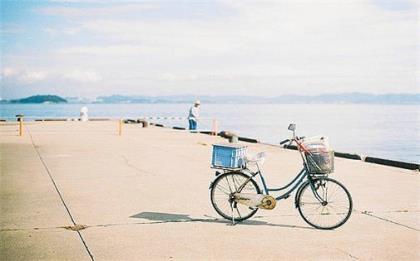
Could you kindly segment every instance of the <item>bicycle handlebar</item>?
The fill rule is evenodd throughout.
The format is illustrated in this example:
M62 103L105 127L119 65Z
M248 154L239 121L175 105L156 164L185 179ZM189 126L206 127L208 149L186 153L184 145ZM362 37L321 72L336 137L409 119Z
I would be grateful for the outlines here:
M282 141L281 140L280 145L282 145L290 141L290 139L287 139Z
M281 140L280 145L282 145L288 142L292 142L294 140L292 139L286 139L282 141ZM303 136L301 137L297 137L294 139L299 140L306 138Z

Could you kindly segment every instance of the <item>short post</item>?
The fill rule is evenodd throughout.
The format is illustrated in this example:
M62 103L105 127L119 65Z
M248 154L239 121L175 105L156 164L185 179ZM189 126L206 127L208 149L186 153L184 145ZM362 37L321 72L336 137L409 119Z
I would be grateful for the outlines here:
M19 123L19 136L23 136L23 119L24 115L22 114L18 114L17 116L16 114L17 120Z
M122 131L123 119L120 119L118 125L119 126L118 129L119 136L123 135L122 134Z
M212 134L215 136L217 136L218 123L216 119L213 119L212 124Z

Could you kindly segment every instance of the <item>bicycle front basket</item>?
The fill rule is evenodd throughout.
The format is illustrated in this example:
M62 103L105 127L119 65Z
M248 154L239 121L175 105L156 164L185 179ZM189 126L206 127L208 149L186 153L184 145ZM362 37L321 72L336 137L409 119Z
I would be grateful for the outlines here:
M333 172L334 170L334 151L315 151L317 152L313 152L305 154L307 162L307 165L309 173L314 174L328 174Z

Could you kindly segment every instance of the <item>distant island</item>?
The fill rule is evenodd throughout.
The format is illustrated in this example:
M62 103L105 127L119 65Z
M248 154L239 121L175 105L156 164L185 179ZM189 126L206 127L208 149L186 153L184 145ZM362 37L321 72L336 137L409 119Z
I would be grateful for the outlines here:
M11 103L28 104L32 104L51 103L67 103L67 100L59 96L55 95L34 95L36 96L31 96L26 98L10 100L11 101L4 101L7 103Z
M406 94L383 94L379 95L366 93L339 93L337 94L305 95L285 95L270 97L234 95L226 96L192 95L153 96L122 95L100 96L93 99L89 99L77 97L67 97L63 98L56 95L36 95L25 98L12 100L1 100L0 103L34 103L38 104L43 103L58 103L81 104L191 104L194 100L198 99L205 104L411 104L420 105L420 93Z

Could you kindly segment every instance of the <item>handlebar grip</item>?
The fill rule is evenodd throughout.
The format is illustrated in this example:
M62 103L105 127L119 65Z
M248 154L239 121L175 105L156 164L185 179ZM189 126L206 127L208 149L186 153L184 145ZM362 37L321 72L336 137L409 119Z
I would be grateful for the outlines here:
M282 141L281 140L280 145L282 145L290 141L290 139L287 139Z

